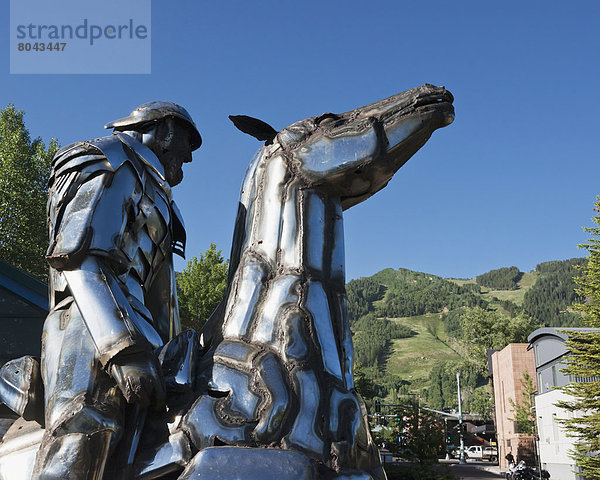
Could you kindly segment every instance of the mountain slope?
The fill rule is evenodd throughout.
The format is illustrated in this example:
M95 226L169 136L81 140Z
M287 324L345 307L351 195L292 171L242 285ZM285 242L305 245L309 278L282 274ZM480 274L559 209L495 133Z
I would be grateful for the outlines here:
M411 382L413 389L420 390L426 385L429 374L435 363L461 359L459 354L449 344L440 313L409 317L403 317L392 320L396 323L407 326L417 333L413 337L393 340L391 352L386 364L386 370L389 375L394 375Z
M440 365L459 365L472 370L470 383L471 391L486 381L481 367L473 367L473 360L470 356L469 338L463 338L460 317L474 309L481 316L490 311L488 316L496 321L519 325L528 317L534 318L526 325L568 326L577 324L579 317L568 311L568 306L578 299L572 277L577 274L576 266L584 263L584 258L540 263L533 272L520 272L514 267L497 269L472 279L445 279L431 274L403 269L385 269L371 276L350 281L347 285L349 318L354 332L360 324L360 340L356 335L355 340L361 351L369 350L369 356L361 354L357 365L380 387L378 397L390 399L401 390L421 393L426 396L431 383L430 374L434 368L440 371ZM403 325L410 334L394 335L394 325ZM376 323L379 331L369 332L370 325ZM454 367L442 367L448 372ZM382 329L390 334L381 335Z

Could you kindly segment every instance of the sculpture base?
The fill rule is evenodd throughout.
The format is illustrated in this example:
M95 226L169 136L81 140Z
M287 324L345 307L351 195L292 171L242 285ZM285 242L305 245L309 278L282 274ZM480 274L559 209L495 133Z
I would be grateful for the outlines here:
M346 472L338 474L328 469L319 468L318 464L302 453L297 451L274 449L225 446L223 447L210 447L199 452L178 480L262 480L266 479L289 480L372 480L371 476L363 472Z
M0 446L0 480L30 480L32 473L34 462L43 437L44 431L36 421L28 421L20 418L14 422L5 435Z

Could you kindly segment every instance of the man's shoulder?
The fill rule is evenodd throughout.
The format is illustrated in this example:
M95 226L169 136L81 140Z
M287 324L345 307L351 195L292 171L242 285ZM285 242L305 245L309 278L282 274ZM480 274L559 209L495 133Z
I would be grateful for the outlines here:
M125 163L129 165L139 176L144 167L136 155L128 154L127 148L117 135L108 136L85 141L76 142L65 147L58 151L52 161L51 183L60 176L73 172L82 173L84 177L102 172L116 173ZM79 181L85 181L85 178L80 178Z
M54 156L53 163L62 158L76 156L87 152L98 151L98 149L92 144L96 141L101 139L99 138L91 140L81 141L72 143L58 150Z
M90 142L86 141L79 141L63 147L57 151L52 160L52 167L54 168L58 165L66 160L82 155L100 152Z
M94 140L75 142L60 149L55 155L52 161L51 166L52 172L50 177L57 177L70 172L81 169L81 167L87 164L102 164L106 159L106 157L100 148L94 144L98 141L103 139L94 139Z

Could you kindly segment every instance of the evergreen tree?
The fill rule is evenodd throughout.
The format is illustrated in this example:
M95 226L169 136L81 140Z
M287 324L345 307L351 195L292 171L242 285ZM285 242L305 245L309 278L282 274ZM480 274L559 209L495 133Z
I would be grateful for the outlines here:
M518 289L518 283L523 275L516 266L506 267L490 271L476 277L476 284L499 290L514 290Z
M576 293L576 284L574 279L580 272L580 266L586 264L586 259L578 258L561 261L552 261L538 264L535 271L538 277L535 283L525 294L523 304L524 311L529 315L537 319L546 326L555 327L572 327L581 325L581 315L567 311L574 302L581 302L582 298Z
M52 139L47 149L39 138L32 141L23 121L24 112L16 110L12 104L0 111L0 258L26 271L41 280L46 281L48 268L45 259L48 242L46 223L47 184L49 178L51 161L58 148L57 140Z
M365 367L373 365L375 361L384 357L389 351L390 344L393 339L410 337L415 334L409 327L397 324L389 320L377 318L374 313L369 313L356 321L352 324L354 351L354 358L355 364Z
M578 412L574 417L564 420L565 427L576 439L572 456L576 463L582 470L583 476L589 480L600 480L600 457L597 453L600 449L600 330L591 331L569 331L569 338L567 344L570 353L568 365L564 371L577 380L562 388L564 392L574 397L572 401L560 402L558 406L572 412ZM584 321L587 327L600 328L600 196L595 203L595 215L592 221L598 226L583 229L592 235L587 243L579 246L588 252L588 263L581 268L583 274L575 279L578 286L578 292L586 302L578 304L574 307L584 314Z

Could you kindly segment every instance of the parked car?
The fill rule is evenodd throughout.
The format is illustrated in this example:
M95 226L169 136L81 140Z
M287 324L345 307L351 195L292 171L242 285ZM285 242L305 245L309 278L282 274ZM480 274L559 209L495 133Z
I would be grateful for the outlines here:
M465 455L468 459L483 460L487 460L491 462L497 462L498 458L498 453L496 447L486 447L478 445L476 446L470 446L465 449Z

